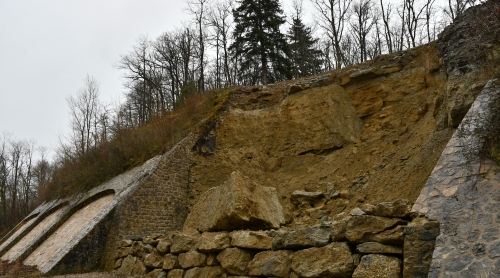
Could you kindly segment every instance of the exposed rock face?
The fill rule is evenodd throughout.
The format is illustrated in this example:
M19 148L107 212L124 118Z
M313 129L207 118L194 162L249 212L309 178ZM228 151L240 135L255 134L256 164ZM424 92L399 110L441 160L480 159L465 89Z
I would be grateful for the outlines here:
M277 250L280 249L293 249L313 247L319 247L324 246L330 243L331 233L331 228L328 226L323 227L319 226L317 227L313 227L296 230L286 231L278 231L273 240L273 249Z
M253 276L257 276L288 277L290 270L291 261L291 257L292 251L267 251L261 252L255 255L254 259L248 264L249 270L249 275Z
M332 243L326 246L318 248L314 247L296 252L293 256L291 267L295 273L302 277L351 277L354 270L353 258L350 249L346 243Z
M362 256L360 264L356 268L352 276L354 278L399 278L401 270L401 262L398 258L375 254Z
M223 185L211 189L204 194L193 208L184 225L184 230L195 229L202 231L218 231L222 230L229 231L245 228L255 230L270 228L279 228L285 221L283 210L278 200L275 188L259 186L255 184L249 179L238 172L233 172L230 177Z

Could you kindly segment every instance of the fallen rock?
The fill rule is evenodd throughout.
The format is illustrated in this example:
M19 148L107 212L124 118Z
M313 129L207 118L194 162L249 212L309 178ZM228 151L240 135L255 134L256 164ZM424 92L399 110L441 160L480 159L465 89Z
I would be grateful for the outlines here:
M398 219L367 215L362 215L360 216L354 216L350 217L347 223L345 235L348 240L353 243L361 243L365 242L376 241L381 242L379 238L385 238L383 237L378 238L378 240L374 240L374 236L388 230L391 230L399 225L403 225L408 222ZM386 241L381 243L387 243Z
M221 252L217 257L217 260L221 263L222 268L231 274L238 275L246 275L248 268L248 264L252 259L252 254L245 250L238 248L228 248Z
M403 254L403 248L398 246L386 245L376 242L366 242L357 246L356 249L359 253L372 254Z
M180 233L173 236L172 244L170 247L170 252L173 254L177 254L197 249L199 243L200 235L199 233Z
M351 277L354 270L353 258L349 247L345 242L341 243L335 242L323 247L315 247L294 252L291 266L292 270L301 277Z
M222 268L217 266L215 267L206 267L200 268L198 267L187 270L184 276L184 278L216 278L221 277L224 272Z
M127 240L121 240L118 244L119 247L130 247L132 245L133 241L129 239L125 239Z
M410 213L413 205L412 201L404 199L398 199L392 202L385 202L370 206L370 205L363 206L362 208L367 214L376 216L389 217L406 218L410 218Z
M272 247L272 243L273 239L264 232L260 231L235 231L230 234L231 240L231 245L235 247L264 250L270 250Z
M356 268L352 276L354 278L399 278L401 270L401 262L398 258L382 255L374 254L362 256L360 264Z
M249 271L249 275L254 276L258 276L287 277L290 271L291 259L290 257L293 252L291 251L266 251L256 254L252 261L248 264Z
M299 190L295 190L291 195L291 199L290 200L294 205L298 205L302 203L307 203L313 206L322 201L325 197L325 195L321 192L308 192Z
M125 256L131 255L131 248L127 247L120 247L115 254L115 259L122 258L127 257Z
M231 241L227 232L206 232L201 235L198 250L201 252L208 253L215 252L219 252L227 248L231 247Z
M164 256L163 267L163 269L168 270L174 269L176 268L180 268L180 265L178 261L178 257L177 256L170 254L168 254Z
M331 235L331 228L328 226L319 226L315 227L310 227L297 230L285 231L278 231L273 239L273 250L286 249L298 249L312 247L319 247L327 245L330 241Z
M156 250L151 253L145 255L144 259L144 263L147 267L154 268L162 268L164 260L164 257Z
M271 187L266 187L257 185L237 171L231 174L229 179L220 186L212 188L205 193L200 197L199 202L195 204L184 225L184 230L189 230L196 229L203 232L210 231L232 231L236 229L248 229L252 230L273 229L279 228L285 221L283 210L279 202L276 189Z
M205 266L206 264L207 255L196 251L190 251L188 252L179 254L178 259L180 266L185 269L189 268Z

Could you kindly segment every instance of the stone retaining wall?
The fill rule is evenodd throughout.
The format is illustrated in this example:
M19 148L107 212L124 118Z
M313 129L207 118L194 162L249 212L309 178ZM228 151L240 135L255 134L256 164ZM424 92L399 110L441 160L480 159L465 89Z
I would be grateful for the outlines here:
M201 234L197 232L177 232L164 235L154 235L147 237L136 237L121 241L115 255L114 268L117 273L130 276L147 277L219 277L242 276L292 277L401 277L408 261L410 265L417 265L410 259L424 257L420 253L421 242L431 243L431 253L433 248L433 239L440 232L436 223L428 222L408 228L409 214L412 203L404 199L389 203L382 203L375 206L365 205L352 211L349 215L341 213L332 221L325 221L322 225L309 227L261 231L240 230L229 232L206 232Z
M433 171L412 210L414 213L439 222L440 226L440 234L436 240L436 248L433 254L429 277L500 277L500 183L499 168L491 163L479 163L476 150L479 142L473 131L477 128L482 127L489 114L488 104L500 95L500 85L498 80L492 80L485 87L476 100L460 125L458 130L466 131L461 135L457 131L444 150L441 157ZM468 155L468 159L463 158L464 153Z
M118 241L133 236L139 236L143 237L157 233L165 233L169 231L177 230L181 229L188 213L189 181L189 169L191 162L191 149L196 139L195 135L191 134L180 142L169 151L162 156L157 167L130 196L116 207L113 218L108 242L106 246L105 258L109 258L105 263L109 266L112 262L113 254L117 247Z

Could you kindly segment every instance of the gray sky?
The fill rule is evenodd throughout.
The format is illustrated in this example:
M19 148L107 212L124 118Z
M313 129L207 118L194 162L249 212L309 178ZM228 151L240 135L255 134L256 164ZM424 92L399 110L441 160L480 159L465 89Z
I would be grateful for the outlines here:
M179 25L181 21L190 18L183 12L184 0L125 0L113 1L91 0L0 0L0 132L8 131L17 139L34 139L40 145L56 148L59 134L68 134L69 119L66 98L83 87L83 80L87 74L94 76L100 82L101 100L105 102L117 101L123 91L121 73L112 66L119 59L119 55L128 53L140 35L145 34L154 39L163 32Z
M105 103L118 102L123 96L122 73L112 66L119 60L120 55L128 53L136 43L137 38L142 34L154 39L164 32L181 26L181 22L191 19L183 10L186 6L184 0L44 0L0 0L0 132L10 132L15 139L34 139L40 147L57 148L59 135L67 135L69 131L69 116L66 99L70 95L75 95L78 90L83 87L83 80L87 74L93 76L100 84L101 100ZM307 24L313 9L310 0L304 0L304 14ZM292 0L283 0L286 14L290 9ZM398 0L388 0L394 2Z

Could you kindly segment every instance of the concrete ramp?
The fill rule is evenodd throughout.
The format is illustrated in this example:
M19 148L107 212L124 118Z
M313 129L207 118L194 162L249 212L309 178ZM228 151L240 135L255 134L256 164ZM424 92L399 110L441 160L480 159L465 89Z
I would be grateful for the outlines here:
M109 207L111 202L114 198L115 193L109 193L90 202L75 212L47 239L33 252L23 261L23 264L37 267L42 273L46 273L84 237L97 223L103 215L110 211Z
M60 205L49 211L48 216L44 217L31 231L21 239L2 256L0 260L12 263L16 260L23 254L25 250L36 242L49 228L55 224L57 220L61 219L62 215L66 212L67 207L67 203ZM33 220L37 220L34 217Z

